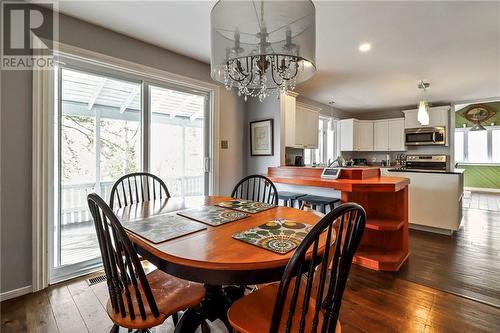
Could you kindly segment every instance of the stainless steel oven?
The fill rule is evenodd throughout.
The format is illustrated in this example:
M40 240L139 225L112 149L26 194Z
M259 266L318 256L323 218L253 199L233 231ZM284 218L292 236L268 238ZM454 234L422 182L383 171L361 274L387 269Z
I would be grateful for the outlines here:
M405 130L405 145L446 145L446 138L445 127L423 127L421 128L413 128Z
M447 155L407 155L406 157L405 170L426 171L433 171L446 172L448 169L448 159Z

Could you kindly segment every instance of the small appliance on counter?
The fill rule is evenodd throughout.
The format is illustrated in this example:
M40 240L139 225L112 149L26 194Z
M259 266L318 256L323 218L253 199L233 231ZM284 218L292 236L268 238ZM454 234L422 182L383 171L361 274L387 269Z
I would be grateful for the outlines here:
M295 156L295 159L294 166L304 166L304 163L303 156Z
M406 155L406 161L405 166L400 169L404 170L425 171L429 171L446 172L448 169L448 155Z
M326 169L325 167L321 175L321 178L328 179L336 179L339 177L341 170L341 168L339 167L327 167Z
M367 160L368 159L362 158L356 158L352 159L352 166L366 166L368 165Z

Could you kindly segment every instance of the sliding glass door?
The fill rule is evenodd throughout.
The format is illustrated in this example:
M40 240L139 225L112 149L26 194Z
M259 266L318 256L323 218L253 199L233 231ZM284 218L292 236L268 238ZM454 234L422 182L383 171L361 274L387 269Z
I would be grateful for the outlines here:
M54 134L54 219L50 234L51 252L51 283L95 270L101 266L100 253L92 219L85 200L89 193L95 192L109 202L111 188L118 178L128 173L145 170L162 177L173 196L187 196L208 194L210 181L210 95L200 91L154 81L85 64L79 66L72 63L57 68Z
M149 85L151 123L150 132L150 171L164 180L172 196L184 196L203 195L208 193L206 178L209 170L204 167L208 157L208 151L204 145L207 140L204 129L204 122L207 117L207 96L202 94L171 89L153 85Z

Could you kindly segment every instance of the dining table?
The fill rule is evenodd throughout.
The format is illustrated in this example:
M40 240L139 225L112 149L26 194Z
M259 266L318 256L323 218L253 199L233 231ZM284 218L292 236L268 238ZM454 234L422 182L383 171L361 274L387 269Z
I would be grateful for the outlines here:
M161 270L179 278L204 284L206 291L206 296L200 307L185 311L175 328L175 332L194 332L198 326L207 327L205 320L221 319L231 333L232 329L227 319L227 311L232 303L244 295L245 286L262 284L280 281L285 268L294 251L283 254L276 253L268 250L233 238L234 234L277 220L297 221L305 224L314 225L322 218L316 213L289 207L277 206L248 216L242 219L216 226L206 225L205 229L159 243L154 243L129 230L125 229L129 237L139 254ZM183 211L192 208L215 205L235 198L220 196L193 196L191 197L174 197L142 202L126 206L115 210L118 219L124 224L130 221L139 222L154 216ZM319 246L318 256L325 249L325 239ZM305 259L311 261L312 248Z

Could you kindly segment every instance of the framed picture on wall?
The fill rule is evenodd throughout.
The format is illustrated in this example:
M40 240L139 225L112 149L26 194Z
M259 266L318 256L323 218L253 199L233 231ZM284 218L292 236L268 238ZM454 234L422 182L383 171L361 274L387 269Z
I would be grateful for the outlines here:
M273 119L263 120L250 122L250 134L251 156L274 156L274 151L273 146L274 142L273 123Z

